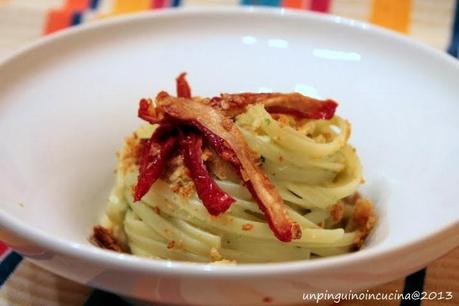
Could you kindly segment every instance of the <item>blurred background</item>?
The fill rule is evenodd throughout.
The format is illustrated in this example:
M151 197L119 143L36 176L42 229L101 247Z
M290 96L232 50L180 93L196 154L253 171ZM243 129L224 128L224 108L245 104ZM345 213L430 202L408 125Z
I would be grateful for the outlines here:
M457 17L457 0L0 0L0 59L21 46L42 36L73 26L85 23L89 23L130 13L149 10L159 10L169 7L258 5L263 6L282 7L337 15L372 23L406 34L435 48L444 50L457 57L458 42L459 44Z

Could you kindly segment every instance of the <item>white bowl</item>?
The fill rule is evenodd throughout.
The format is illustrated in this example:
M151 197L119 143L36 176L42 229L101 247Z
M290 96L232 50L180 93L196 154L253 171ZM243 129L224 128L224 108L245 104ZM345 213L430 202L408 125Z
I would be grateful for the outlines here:
M51 271L81 283L138 298L176 304L257 305L270 297L275 305L302 302L302 292L333 291L367 288L402 277L423 267L459 244L459 158L459 63L446 55L384 30L338 17L265 9L211 9L142 14L82 27L51 36L17 53L0 65L0 238L37 264ZM88 241L92 226L98 221L114 178L115 154L124 139L141 122L135 117L139 97L152 96L161 89L173 90L175 75L187 70L195 94L214 95L222 92L271 90L280 91L297 91L337 99L341 103L338 112L353 123L352 143L357 147L363 163L367 181L364 191L376 203L380 220L374 233L363 250L349 255L299 262L222 266L151 260L106 251L93 246Z

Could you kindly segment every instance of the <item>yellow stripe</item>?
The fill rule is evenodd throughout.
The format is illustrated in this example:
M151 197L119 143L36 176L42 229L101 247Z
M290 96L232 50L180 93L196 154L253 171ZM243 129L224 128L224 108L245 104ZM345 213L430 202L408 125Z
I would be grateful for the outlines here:
M372 5L371 17L370 19L372 23L397 31L404 33L408 33L409 31L412 4L412 0L373 0Z
M151 1L152 0L115 0L113 5L113 9L112 14L116 15L121 14L140 11L146 10L150 9Z

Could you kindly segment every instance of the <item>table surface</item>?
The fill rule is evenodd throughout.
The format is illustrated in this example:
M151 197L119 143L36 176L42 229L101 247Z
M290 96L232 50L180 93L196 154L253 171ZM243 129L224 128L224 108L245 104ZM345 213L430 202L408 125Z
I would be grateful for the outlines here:
M0 0L0 60L26 44L35 41L45 34L80 23L91 22L125 13L150 9L153 1L131 0L76 0ZM454 16L455 0L335 0L331 1L319 0L300 1L284 0L284 5L296 5L301 9L311 9L365 21L370 21L402 32L435 48L446 50L449 44ZM34 265L8 249L3 248L0 243L0 305L89 305L133 305L133 303L104 292L91 289L54 275ZM427 268L410 276L370 290L373 292L407 292L418 289L433 292L453 292L454 298L448 301L423 301L422 305L459 305L459 248L430 264ZM239 0L187 0L181 1L164 2L168 5L198 6L203 5L239 5ZM421 302L406 304L397 300L391 301L342 301L339 305L421 305ZM271 5L275 2L263 0L258 2ZM323 301L320 305L334 304L330 301Z

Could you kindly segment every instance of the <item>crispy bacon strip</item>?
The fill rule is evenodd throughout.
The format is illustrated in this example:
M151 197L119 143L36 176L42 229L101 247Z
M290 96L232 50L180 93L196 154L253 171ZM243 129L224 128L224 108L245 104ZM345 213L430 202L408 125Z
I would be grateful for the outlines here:
M181 73L176 79L176 86L177 96L179 97L186 98L190 98L192 97L191 93L191 89L186 79L186 73Z
M145 99L141 99L139 103L138 113L138 117L152 124L159 123L163 118L157 116L155 109L152 104L152 101L150 100Z
M137 183L134 189L134 201L140 201L143 196L147 193L155 181L160 177L164 170L167 160L171 155L174 149L177 140L175 135L170 135L172 128L169 124L165 124L158 127L153 134L152 137L144 142L139 163L139 173Z
M247 106L260 103L264 105L267 111L271 113L280 113L292 115L300 118L313 119L331 119L334 115L336 109L338 105L335 101L329 99L325 100L319 100L305 96L301 94L297 93L281 94L283 93L243 93L239 94L223 94L219 97L215 97L210 100L210 105L219 109L227 116L234 117L246 111Z
M168 116L184 124L190 124L198 128L212 145L219 155L230 163L236 168L245 184L257 202L260 208L264 213L271 228L276 237L282 241L287 242L301 237L301 229L299 225L291 220L286 212L282 199L275 188L266 175L257 165L257 156L248 146L239 130L235 125L232 120L226 117L219 111L210 106L195 100L169 97L164 95L157 99L158 108Z
M191 177L193 181L198 195L210 214L216 216L226 211L235 200L220 188L208 172L202 160L202 137L196 133L190 132L180 133L179 141L181 152L183 156L185 165L189 169Z

